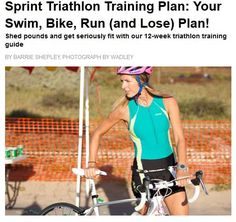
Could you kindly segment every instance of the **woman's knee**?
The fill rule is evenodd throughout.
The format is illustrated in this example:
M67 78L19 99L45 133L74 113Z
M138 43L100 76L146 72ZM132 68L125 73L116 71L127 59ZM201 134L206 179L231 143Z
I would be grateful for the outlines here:
M189 213L189 207L187 199L187 196L185 192L178 192L180 193L176 193L166 198L165 201L166 204L170 214L173 215L188 215Z

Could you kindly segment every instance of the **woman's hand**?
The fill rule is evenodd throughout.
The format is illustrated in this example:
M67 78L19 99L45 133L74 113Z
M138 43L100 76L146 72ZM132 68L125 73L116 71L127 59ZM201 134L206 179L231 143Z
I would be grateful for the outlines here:
M184 186L188 184L188 179L186 178L187 179L182 179L181 178L190 176L189 175L187 166L186 169L182 169L179 167L177 167L176 176L177 179L181 179L177 182L178 186Z
M85 176L87 179L91 179L95 177L96 176L97 176L96 172L99 170L96 168L96 162L94 161L92 161L88 163L88 167L86 168L84 172Z
M96 175L97 177L96 171L97 173L98 169L94 167L89 167L84 170L85 176L87 179L93 179Z

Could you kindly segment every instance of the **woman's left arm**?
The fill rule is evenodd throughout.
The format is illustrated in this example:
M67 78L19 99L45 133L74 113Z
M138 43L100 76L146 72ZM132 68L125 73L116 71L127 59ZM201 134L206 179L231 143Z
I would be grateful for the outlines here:
M173 132L176 145L176 155L178 164L177 173L177 178L179 177L186 176L188 173L187 163L186 152L185 140L181 122L180 113L177 101L172 97L170 98L165 98L164 101L170 120ZM180 185L185 185L187 181L180 181Z

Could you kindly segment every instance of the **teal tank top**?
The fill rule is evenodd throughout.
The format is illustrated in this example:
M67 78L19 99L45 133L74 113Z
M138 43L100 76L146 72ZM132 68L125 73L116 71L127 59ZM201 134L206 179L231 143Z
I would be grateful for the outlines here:
M130 137L134 144L135 154L136 159L159 159L164 158L168 156L173 153L173 149L171 144L170 135L169 131L170 127L169 117L166 110L163 102L163 98L159 97L153 97L151 104L147 107L139 105L133 99L129 101L128 105L129 109L129 127Z

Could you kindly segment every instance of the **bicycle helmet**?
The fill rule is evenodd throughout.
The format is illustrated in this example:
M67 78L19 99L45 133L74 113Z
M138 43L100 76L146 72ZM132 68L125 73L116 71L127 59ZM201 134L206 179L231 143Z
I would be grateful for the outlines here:
M147 66L139 67L132 66L130 67L122 67L118 68L117 73L119 75L125 74L128 75L135 75L135 77L139 85L139 90L138 92L134 97L137 102L138 97L141 95L142 90L145 85L148 85L148 82L146 82L142 83L140 78L140 74L145 74L143 73L150 75L152 74L152 68L151 66Z
M118 68L117 73L118 74L124 74L135 75L139 75L143 73L145 73L151 75L152 73L152 68L151 66L147 66L146 68L146 66L140 67L130 66L132 67L122 67Z

